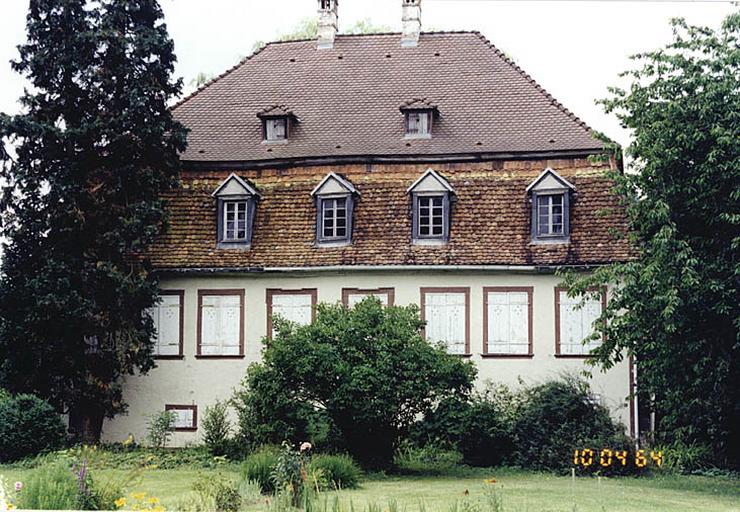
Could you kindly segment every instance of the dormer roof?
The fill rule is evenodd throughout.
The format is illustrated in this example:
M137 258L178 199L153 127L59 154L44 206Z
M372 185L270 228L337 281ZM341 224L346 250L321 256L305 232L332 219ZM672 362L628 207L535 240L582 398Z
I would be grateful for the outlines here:
M527 193L534 191L560 191L569 189L573 191L576 190L575 186L570 183L551 168L546 168L526 189Z
M342 194L342 193L359 195L359 193L355 187L347 180L332 171L323 178L323 180L311 191L311 196L326 194Z
M212 197L239 197L248 196L261 197L257 190L245 180L234 173L232 173L220 184L212 194Z
M430 168L407 189L406 193L431 192L448 192L454 194L454 190L447 180L432 169Z
M425 98L423 99L415 99L407 101L401 104L399 108L402 112L411 111L431 111L438 112L438 107L436 104Z

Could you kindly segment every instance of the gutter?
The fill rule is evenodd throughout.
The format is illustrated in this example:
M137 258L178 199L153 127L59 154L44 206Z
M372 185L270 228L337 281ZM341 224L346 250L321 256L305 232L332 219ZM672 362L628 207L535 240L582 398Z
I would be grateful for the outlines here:
M333 265L329 266L281 267L230 267L214 268L204 267L157 269L156 273L163 274L196 275L237 274L313 273L335 272L339 273L350 272L397 272L401 271L420 272L452 272L459 271L546 274L552 274L559 270L566 270L589 271L602 265L557 265L553 266L541 265Z

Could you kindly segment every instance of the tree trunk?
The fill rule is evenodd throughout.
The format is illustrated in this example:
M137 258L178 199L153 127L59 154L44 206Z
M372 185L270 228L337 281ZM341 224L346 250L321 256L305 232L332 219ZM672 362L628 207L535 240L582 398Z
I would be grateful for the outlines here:
M102 431L102 426L104 415L102 408L94 404L80 404L70 409L70 430L73 436L73 440L78 443L89 445L99 444Z

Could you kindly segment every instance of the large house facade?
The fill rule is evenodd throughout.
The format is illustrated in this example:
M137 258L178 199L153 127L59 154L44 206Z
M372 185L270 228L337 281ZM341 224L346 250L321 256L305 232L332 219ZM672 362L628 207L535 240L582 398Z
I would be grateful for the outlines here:
M170 228L152 250L151 258L162 279L162 301L155 311L157 368L145 376L129 377L124 390L129 412L105 423L103 436L108 441L145 437L147 416L167 408L177 412L175 445L200 442L198 415L214 401L230 397L251 363L260 360L263 337L271 335L273 314L301 323L311 322L318 302L342 302L349 307L369 294L390 305L420 304L429 342L444 342L448 351L476 363L480 382L535 383L584 370L585 354L594 346L582 343L609 297L609 289L601 290L581 308L560 289L556 269L569 268L586 272L597 266L632 257L625 237L625 215L605 171L616 170L616 163L589 158L604 151L590 129L477 32L421 33L421 0L402 0L404 30L401 34L337 35L337 0L320 0L319 40L271 43L175 106L172 112L190 131L180 189L168 196ZM605 373L594 368L590 381L594 395L632 432L635 424L634 404L630 400L632 365L626 360Z

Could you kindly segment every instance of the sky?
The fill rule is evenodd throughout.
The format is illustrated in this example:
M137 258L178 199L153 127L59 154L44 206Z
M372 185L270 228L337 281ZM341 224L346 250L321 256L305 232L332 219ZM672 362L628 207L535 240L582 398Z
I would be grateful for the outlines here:
M622 129L614 116L604 114L594 100L606 97L608 85L624 85L617 75L630 67L629 55L663 46L672 39L669 21L672 17L684 17L692 24L718 27L724 17L735 9L730 2L704 1L572 1L422 0L422 23L425 30L478 30L508 55L557 99L593 128L605 133L626 147L630 134ZM317 17L317 0L160 0L178 59L176 74L189 83L200 71L213 76L223 72L251 52L256 41L269 41L291 30L304 19ZM17 57L16 47L25 38L25 16L29 0L0 0L0 112L15 113L20 109L17 100L23 90L25 80L12 71L8 61ZM364 18L399 31L401 24L401 0L339 0L339 31Z

